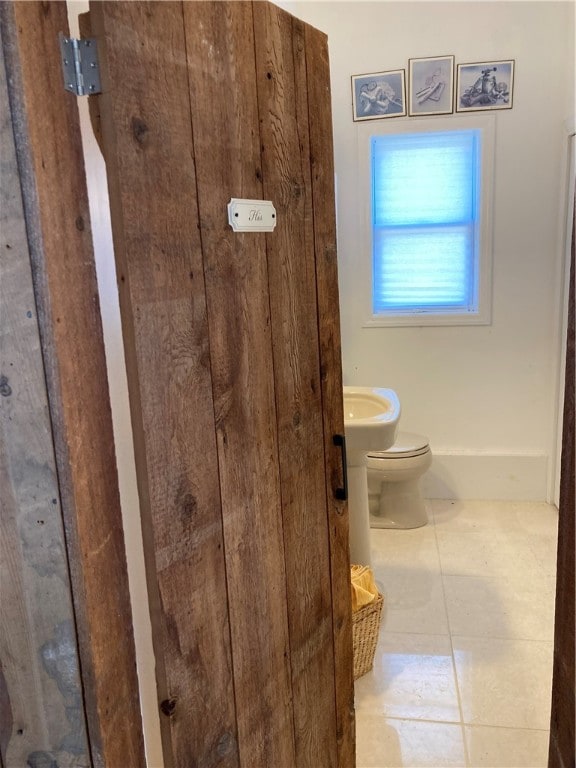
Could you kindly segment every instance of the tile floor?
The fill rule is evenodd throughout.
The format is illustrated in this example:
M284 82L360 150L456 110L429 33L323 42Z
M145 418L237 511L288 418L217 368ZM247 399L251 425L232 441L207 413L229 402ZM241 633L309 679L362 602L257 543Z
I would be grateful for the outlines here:
M408 531L371 529L374 573L385 599L381 631L373 670L356 682L357 768L440 768L444 766L502 768L545 768L547 761L552 664L557 522L557 509L544 503L429 500L429 525Z

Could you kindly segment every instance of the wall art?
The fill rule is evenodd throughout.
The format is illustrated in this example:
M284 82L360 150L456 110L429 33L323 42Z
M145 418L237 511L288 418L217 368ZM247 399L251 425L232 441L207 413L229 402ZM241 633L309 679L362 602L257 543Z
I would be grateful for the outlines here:
M453 112L454 68L454 56L447 56L409 59L409 103L408 107L410 116L444 114L449 114Z
M514 60L509 60L478 63L458 64L456 103L456 112L502 109L510 109L512 105L514 70Z
M353 119L356 121L404 116L406 115L406 105L405 72L403 69L376 73L352 76Z

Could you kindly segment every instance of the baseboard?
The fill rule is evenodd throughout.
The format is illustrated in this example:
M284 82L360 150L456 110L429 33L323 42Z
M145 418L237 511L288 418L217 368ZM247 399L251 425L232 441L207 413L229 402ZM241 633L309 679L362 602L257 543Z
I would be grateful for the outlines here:
M434 453L432 465L422 479L422 491L425 498L469 499L491 499L537 501L545 501L547 497L547 467L548 457L544 455L506 455L462 453Z

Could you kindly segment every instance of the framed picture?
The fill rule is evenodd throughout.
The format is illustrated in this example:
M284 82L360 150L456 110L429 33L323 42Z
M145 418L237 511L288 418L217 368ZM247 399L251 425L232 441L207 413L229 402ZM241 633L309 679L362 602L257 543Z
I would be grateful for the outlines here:
M456 105L456 111L460 112L484 110L505 109L512 109L512 102L514 71L514 60L498 61L458 65Z
M409 59L409 116L443 114L449 114L453 112L454 69L454 56L444 56L440 57Z
M394 70L383 72L352 76L353 117L354 121L404 116L406 115L405 81L405 70Z

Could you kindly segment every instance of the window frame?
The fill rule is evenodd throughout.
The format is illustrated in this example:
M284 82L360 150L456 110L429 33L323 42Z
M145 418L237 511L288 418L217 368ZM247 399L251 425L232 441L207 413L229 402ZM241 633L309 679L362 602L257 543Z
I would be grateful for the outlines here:
M494 189L495 116L483 114L437 118L413 118L384 121L376 125L374 120L358 124L359 195L361 236L359 242L362 254L367 254L368 258L361 258L362 265L366 315L361 327L472 325L489 325L492 321L492 204ZM373 313L373 276L372 177L371 137L394 134L428 133L471 130L480 130L480 217L475 269L477 277L475 286L478 298L477 312L441 310L437 312L426 310L409 312L405 310Z

